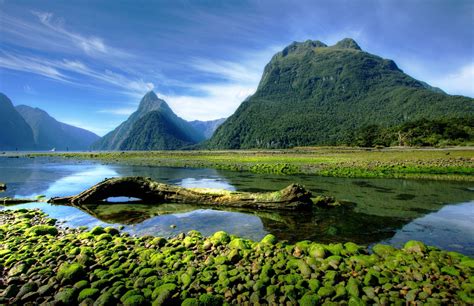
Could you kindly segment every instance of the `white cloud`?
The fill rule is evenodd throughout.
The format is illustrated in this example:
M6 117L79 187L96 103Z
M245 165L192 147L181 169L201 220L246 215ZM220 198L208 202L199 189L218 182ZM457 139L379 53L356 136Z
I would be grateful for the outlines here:
M125 107L123 108L104 109L97 111L98 113L113 114L111 115L126 116L131 115L135 110L136 112L136 107Z
M225 85L202 85L197 87L207 94L204 96L185 96L181 95L171 96L162 96L164 100L166 100L177 114L187 120L211 120L230 116L244 99L255 92L256 86L250 86L248 87L237 84L229 84Z
M17 56L3 52L0 56L0 67L6 68L8 69L21 71L28 72L41 75L49 78L61 81L68 82L66 76L60 72L57 68L47 64L45 61L30 57L25 57Z
M199 83L187 84L188 87L205 94L201 96L181 95L174 95L170 94L163 97L172 107L177 114L188 120L210 120L230 116L244 100L255 92L261 77L264 67L269 61L272 55L282 48L280 46L275 46L261 51L242 54L238 60L234 61L216 61L208 59L196 58L191 61L189 65L192 69L213 76L221 81L210 83Z
M95 36L91 36L87 37L85 36L65 29L64 22L62 19L54 19L54 15L49 12L44 12L32 11L33 15L37 16L42 25L43 25L52 31L62 36L70 41L78 47L82 49L86 54L91 55L104 54L108 55L112 53L114 55L125 55L125 52L106 46L102 38Z
M110 70L101 71L90 67L80 61L64 59L62 60L50 60L44 58L10 54L3 51L0 55L0 67L14 70L27 72L44 76L56 80L76 85L97 88L97 84L86 78L84 76L113 86L118 88L125 94L135 97L140 97L145 93L154 88L153 83L145 81L141 79L132 78ZM81 74L82 78L76 76Z
M23 86L24 92L28 94L33 94L31 95L37 94L37 91L33 88L27 84Z
M438 87L450 94L454 94L463 95L471 97L474 97L474 63L470 63L461 67L456 71L445 76L433 79L429 81L430 85Z

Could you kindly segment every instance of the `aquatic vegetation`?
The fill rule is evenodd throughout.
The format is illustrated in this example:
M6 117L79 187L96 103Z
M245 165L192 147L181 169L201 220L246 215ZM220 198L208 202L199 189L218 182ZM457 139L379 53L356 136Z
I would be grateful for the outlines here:
M80 153L36 153L27 156L58 156L69 158L97 160L107 163L118 163L134 165L204 168L211 168L234 171L246 171L255 173L288 175L299 174L306 174L337 177L350 177L373 178L377 177L396 178L457 180L474 181L474 167L473 152L471 148L435 149L396 148L380 149L363 149L344 147L304 147L284 150L246 150L224 151L175 151L171 154L166 151L133 152L135 151L115 152Z
M269 234L259 242L243 239L220 231L208 238L195 231L169 238L147 236L133 237L112 228L96 227L89 231L82 228L64 228L50 225L54 222L40 210L0 210L0 273L3 280L0 284L0 304L44 303L98 305L152 305L175 304L182 305L271 304L308 305L338 303L348 303L352 305L379 304L403 304L413 302L433 304L472 304L474 300L474 259L454 252L447 252L411 240L401 249L375 244L372 254L367 248L353 243L323 244L307 241L289 244ZM57 231L39 231L37 235L25 235L30 229L53 228Z

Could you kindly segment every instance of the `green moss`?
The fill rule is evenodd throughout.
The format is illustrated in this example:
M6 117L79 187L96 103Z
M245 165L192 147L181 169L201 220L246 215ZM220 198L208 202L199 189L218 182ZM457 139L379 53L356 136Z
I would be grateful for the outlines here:
M94 299L98 296L100 291L98 289L92 288L85 288L87 289L82 289L79 293L77 302L81 302L87 298Z
M426 247L422 242L418 241L411 240L411 241L406 242L403 249L408 252L422 253L426 251Z
M230 237L226 232L222 231L218 231L212 235L210 239L213 244L216 245L221 245L226 244L230 241Z
M77 303L76 300L78 290L74 288L64 288L63 290L58 292L54 297L55 302L59 304L60 305L73 305Z
M385 257L394 253L397 250L393 247L388 245L379 244L376 244L372 249L374 253L378 255L378 256Z
M182 303L181 306L199 306L200 304L199 305L199 300L196 298L189 298L185 299Z
M57 274L57 278L65 282L73 283L78 281L82 279L86 274L83 266L78 263L73 263L69 264L67 263L63 263L59 268Z
M275 236L271 234L267 234L263 239L262 237L261 243L264 244L271 245L275 245L278 241L278 240Z
M98 235L106 233L105 232L104 228L100 226L97 226L93 228L90 232L90 234L94 235Z
M140 306L144 304L145 304L146 300L142 295L130 295L132 296L128 296L123 302L123 305L126 306Z
M223 303L223 298L220 296L218 296L210 294L204 294L200 296L199 297L199 305L206 306L221 306Z
M228 245L229 248L234 249L242 250L249 249L249 243L245 240L240 238L236 238L231 241L230 242Z
M56 227L55 226L45 225L36 225L26 230L25 235L34 236L49 235L56 236L58 233L58 231Z
M384 246L373 246L374 254L368 255L368 249L351 243L326 245L303 241L293 245L284 242L272 244L250 241L220 233L214 237L217 241L223 237L223 243L216 246L210 242L211 238L199 238L199 233L190 233L169 239L159 248L151 243L155 238L149 237L136 238L124 235L114 238L112 242L81 239L70 230L60 229L57 236L23 236L25 226L22 215L17 216L16 212L0 210L0 218L2 241L9 251L0 256L6 278L1 302L11 298L38 299L56 296L60 305L72 298L74 303L92 304L94 299L97 305L135 304L174 305L189 299L187 303L210 303L216 299L224 304L223 295L230 304L314 304L316 300L322 304L401 304L408 300L418 304L425 303L469 304L473 296L472 258L453 252L447 252L415 243L409 244L402 250ZM186 237L198 238L200 242L190 250L183 246ZM35 213L35 217L31 219L31 226L42 224L47 216ZM86 266L73 261L80 256L90 256L92 262ZM38 289L38 284L32 280L42 280L46 283ZM20 214L30 213L27 209ZM203 247L206 240L210 245Z

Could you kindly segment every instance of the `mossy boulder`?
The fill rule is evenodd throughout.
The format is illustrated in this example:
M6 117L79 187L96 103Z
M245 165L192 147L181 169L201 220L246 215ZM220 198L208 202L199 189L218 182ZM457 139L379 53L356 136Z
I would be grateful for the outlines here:
M106 233L104 228L100 226L97 226L93 228L89 233L93 235L98 235Z
M385 257L393 254L396 250L394 247L387 245L379 244L377 244L373 246L372 249L374 253L381 257Z
M55 236L58 234L58 230L55 226L45 225L36 225L26 230L25 235L29 236L33 236L50 235Z
M263 244L270 245L275 245L278 241L278 240L275 236L271 234L267 234L260 242Z
M229 248L234 249L243 250L251 248L247 240L239 238L236 238L231 241L230 242L228 245Z
M78 296L78 300L77 300L79 303L88 298L93 299L94 299L98 296L100 292L99 289L93 288L87 288L80 291Z
M199 297L199 305L206 306L221 306L223 303L224 299L220 296L209 294L204 294L200 296Z
M135 294L137 295L132 295L127 297L123 302L123 305L126 306L140 306L145 304L146 302L146 300L144 296L140 294Z
M226 232L222 231L219 231L215 233L210 237L210 241L215 245L224 245L230 242L230 237Z
M77 304L77 298L78 290L75 288L63 288L65 289L59 291L54 297L55 302L59 305L73 305Z
M403 249L408 252L413 253L423 253L426 251L426 247L424 243L423 243L419 241L411 240L407 242L406 242Z
M60 281L70 283L74 283L82 279L86 276L86 273L84 268L81 264L77 263L63 263L59 268L57 273L57 277Z
M181 306L199 306L200 304L199 305L199 300L196 298L186 298L181 304Z

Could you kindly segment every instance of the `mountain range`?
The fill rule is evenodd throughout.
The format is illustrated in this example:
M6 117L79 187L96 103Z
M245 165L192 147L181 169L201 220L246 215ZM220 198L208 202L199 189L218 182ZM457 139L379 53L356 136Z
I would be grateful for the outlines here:
M413 78L406 74L392 61L363 51L353 39L344 39L330 47L319 41L294 42L276 54L266 66L256 92L241 104L234 114L227 119L216 131L205 146L215 149L278 148L313 145L338 145L352 143L356 132L365 126L373 124L388 127L422 119L461 118L474 115L474 99L461 96L452 96Z
M7 96L0 92L0 150L28 150L35 149L35 145L33 137L33 132L31 128L20 114L16 110L11 101Z
M313 145L352 145L375 126L381 131L388 131L395 135L398 126L411 126L417 122L437 122L441 119L447 122L472 122L474 111L474 98L448 95L440 89L406 75L393 61L363 51L353 39L345 38L331 47L319 41L294 42L273 56L265 68L256 92L242 103L230 118L207 121L187 121L177 116L165 101L161 99L151 90L141 100L137 110L125 121L102 138L88 131L59 122L40 109L22 105L15 107L5 95L0 94L0 149L8 150L21 149L50 149L54 147L59 150L169 150L198 148L215 149L282 148ZM457 129L464 130L461 124Z
M0 129L2 132L0 135L0 149L5 150L49 150L54 148L57 150L85 150L89 149L90 145L99 139L99 136L87 130L63 123L56 120L43 110L24 105L19 105L15 107L6 95L0 93Z
M221 119L210 121L196 121L188 122L176 115L165 101L161 99L151 90L142 99L137 110L128 119L98 141L92 145L92 149L97 150L172 150L188 148L209 138L217 127L225 119Z

